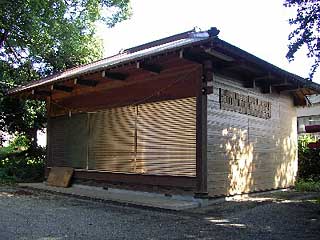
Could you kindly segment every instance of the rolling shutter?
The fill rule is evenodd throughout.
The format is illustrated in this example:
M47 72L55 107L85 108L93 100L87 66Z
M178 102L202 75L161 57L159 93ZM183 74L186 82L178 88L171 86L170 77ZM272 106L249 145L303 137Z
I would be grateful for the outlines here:
M183 99L150 103L132 107L122 107L110 109L93 113L79 114L54 118L50 120L50 143L51 147L50 152L51 160L48 166L68 166L81 169L112 172L131 173L136 173L152 175L191 176L196 176L196 99L191 97Z
M196 98L187 98L183 99L138 105L137 132L137 147L136 172L148 174L179 176L196 176Z
M134 171L135 143L135 132L136 110L134 107L122 107L120 108L115 108L104 111L89 114L90 118L89 157L89 169L102 171L119 172L129 173Z

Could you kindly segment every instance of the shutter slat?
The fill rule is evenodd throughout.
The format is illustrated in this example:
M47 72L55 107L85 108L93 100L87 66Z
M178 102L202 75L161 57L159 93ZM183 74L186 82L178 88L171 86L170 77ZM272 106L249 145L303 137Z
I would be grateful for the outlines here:
M180 176L196 176L196 97L176 100L138 105L137 152L136 171L142 173L148 174Z

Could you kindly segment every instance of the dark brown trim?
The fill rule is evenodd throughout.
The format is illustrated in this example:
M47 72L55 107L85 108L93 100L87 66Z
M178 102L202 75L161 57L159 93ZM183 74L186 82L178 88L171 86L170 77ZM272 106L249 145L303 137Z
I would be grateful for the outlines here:
M194 189L196 184L196 177L172 176L148 175L135 174L115 173L105 172L91 171L79 170L75 170L73 175L75 179L93 180L112 183L120 183L135 184L146 185L161 186L176 187L183 188Z
M71 87L62 85L54 84L53 86L52 84L52 89L55 90L66 92L72 92L73 90L73 88Z
M83 85L84 86L95 87L99 82L100 81L93 80L81 79L79 78L75 80L75 84Z
M46 108L47 119L46 136L47 145L46 148L46 152L45 167L44 172L45 170L45 178L48 174L48 163L51 162L51 146L50 142L51 126L50 116L51 108L51 97L47 97Z
M115 72L103 71L102 73L102 77L104 78L108 78L110 79L122 81L127 79L128 77L128 75L120 72Z
M212 79L212 65L210 61L206 61L203 66L202 76L199 77L199 83L197 100L196 113L196 172L197 180L196 191L195 195L199 197L203 197L208 195L207 188L207 92L206 94L207 81L212 81L210 75Z
M160 74L162 70L163 70L161 66L156 64L150 64L142 62L139 62L139 68L152 73L156 74Z

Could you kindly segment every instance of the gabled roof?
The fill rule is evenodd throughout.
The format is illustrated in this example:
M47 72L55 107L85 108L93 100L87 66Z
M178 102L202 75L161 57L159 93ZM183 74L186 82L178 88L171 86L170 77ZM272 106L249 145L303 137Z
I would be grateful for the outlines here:
M296 75L286 71L259 58L218 38L219 29L212 28L207 31L198 32L194 30L182 33L158 40L125 50L116 55L108 57L98 61L83 65L34 81L32 81L22 86L13 89L8 92L12 95L19 94L26 91L30 91L39 87L52 85L63 81L77 78L84 74L92 73L105 70L110 68L145 59L150 57L159 55L165 53L182 50L194 46L201 46L205 44L211 43L214 53L211 52L215 57L223 59L224 58L236 59L241 62L245 61L270 74L273 74L280 78L293 82L298 86L308 90L302 93L302 97L307 94L320 93L320 85Z
M75 78L81 74L99 71L108 68L124 64L128 62L135 61L148 57L170 51L183 48L189 46L200 43L209 39L209 34L206 32L202 33L198 33L193 31L178 34L170 37L145 44L125 50L116 55L105 58L94 62L69 69L63 72L59 73L43 78L39 80L33 81L19 87L13 89L9 91L9 94L13 94L30 89L41 86L54 83L71 78Z

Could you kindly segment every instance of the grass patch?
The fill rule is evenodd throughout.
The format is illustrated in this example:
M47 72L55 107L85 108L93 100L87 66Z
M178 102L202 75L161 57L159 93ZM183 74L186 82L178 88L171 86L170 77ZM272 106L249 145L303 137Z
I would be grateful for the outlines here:
M0 159L3 159L11 155L12 154L18 153L22 150L20 150L17 148L12 146L8 146L6 147L0 147Z
M320 181L316 181L309 179L311 180L303 180L301 179L296 183L295 188L297 191L304 192L320 192Z

